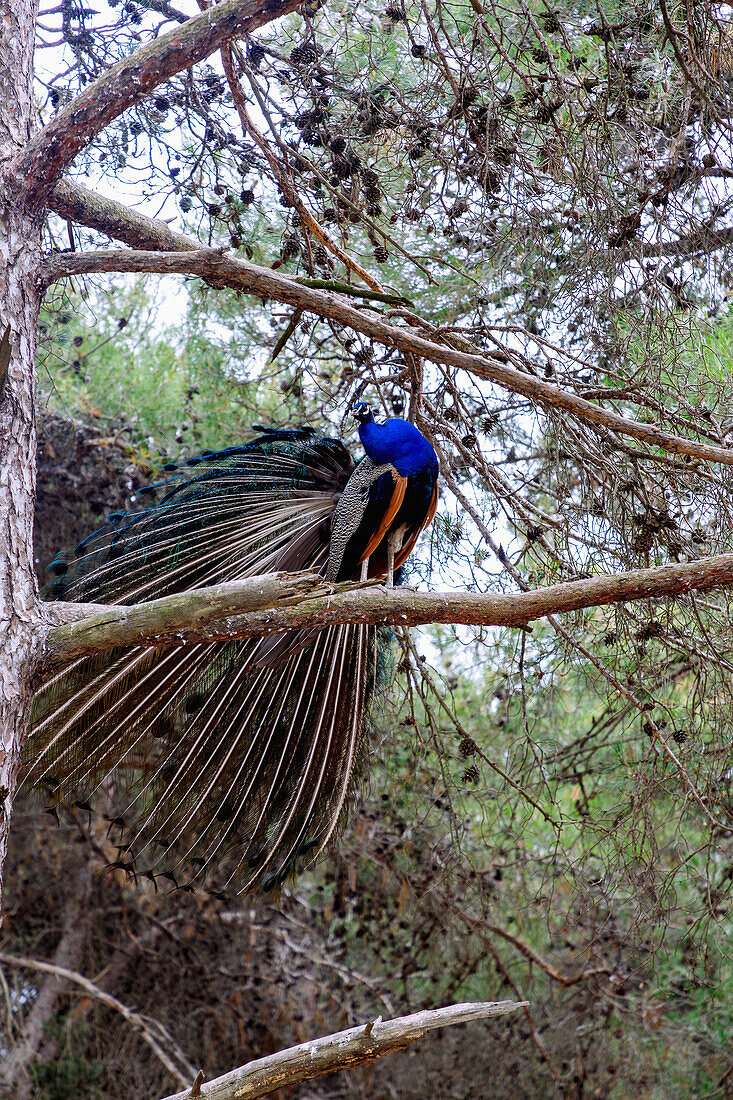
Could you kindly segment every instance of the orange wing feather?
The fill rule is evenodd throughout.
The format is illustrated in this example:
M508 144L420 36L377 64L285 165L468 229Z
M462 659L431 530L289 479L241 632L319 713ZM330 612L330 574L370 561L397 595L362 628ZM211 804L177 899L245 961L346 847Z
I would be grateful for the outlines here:
M438 494L438 486L436 481L427 513L423 523L414 533L399 553L395 557L395 569L399 568L407 559L410 555L420 533L429 526L433 519L437 508Z
M378 528L373 535L359 560L362 562L370 557L382 540L399 510L404 500L407 484L407 477L402 477L393 470L393 476L395 483L393 494L388 507Z

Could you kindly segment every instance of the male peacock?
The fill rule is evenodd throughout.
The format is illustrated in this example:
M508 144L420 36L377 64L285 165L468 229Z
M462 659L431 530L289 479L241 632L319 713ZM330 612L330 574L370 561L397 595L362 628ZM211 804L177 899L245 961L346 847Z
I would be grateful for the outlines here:
M213 871L247 889L277 885L305 856L315 856L335 833L362 769L369 701L383 674L384 648L374 627L347 625L266 638L153 649L117 650L79 661L46 683L38 695L33 730L26 748L27 778L45 788L54 801L87 799L114 771L125 808L117 820L126 832L120 862L132 872L184 881ZM187 464L198 470L162 484L162 500L144 511L118 514L76 548L73 562L56 561L55 597L82 601L131 604L196 587L281 570L313 569L332 581L385 576L390 585L436 508L438 464L433 447L412 424L397 418L379 424L363 402L355 410L366 455L356 466L340 441L310 429L268 430L245 446L207 453Z

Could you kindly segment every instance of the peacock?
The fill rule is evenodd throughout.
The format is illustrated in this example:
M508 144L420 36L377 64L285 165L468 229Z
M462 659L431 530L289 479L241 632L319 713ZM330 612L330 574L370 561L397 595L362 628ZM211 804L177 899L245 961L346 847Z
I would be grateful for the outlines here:
M89 809L92 794L107 790L111 776L122 807L111 819L120 828L117 865L155 881L162 875L181 886L211 875L225 888L232 884L241 891L273 888L325 848L343 821L365 769L370 701L385 680L388 660L383 628L347 624L262 638L155 648L120 649L77 661L42 684L35 702L33 727L25 749L26 780L45 791L53 806L68 801ZM55 560L52 594L57 599L128 605L197 587L283 570L311 569L332 582L381 578L391 586L436 509L439 465L432 445L414 425L397 417L378 423L366 402L353 409L365 455L356 465L340 440L311 428L273 429L257 425L253 441L190 459L182 470L168 463L166 480L153 487L159 499L139 511L115 513L70 554Z

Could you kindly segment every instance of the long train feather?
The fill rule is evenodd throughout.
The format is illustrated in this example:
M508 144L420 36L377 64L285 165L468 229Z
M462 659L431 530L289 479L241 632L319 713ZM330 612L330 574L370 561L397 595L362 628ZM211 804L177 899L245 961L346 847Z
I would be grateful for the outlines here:
M114 651L76 661L49 679L36 698L34 724L25 752L26 781L43 786L54 802L85 799L112 778L133 871L154 877L161 874L182 882L206 876L246 889L278 885L304 858L316 855L338 830L363 765L369 702L382 677L377 629L348 625L272 638ZM403 554L423 525L438 473L432 449L410 424L394 420L413 443L429 450L425 476L365 458L355 474L352 459L339 441L305 430L266 431L252 443L192 460L189 470L156 486L161 499L135 513L118 513L80 544L71 558L56 559L55 597L107 603L135 603L166 594L279 569L313 569L334 580L353 574L374 551L375 570L385 570L388 555Z
M36 700L35 725L26 749L26 780L45 786L54 800L84 799L107 778L115 774L137 873L172 874L182 881L213 870L244 889L281 882L304 854L315 854L332 836L342 818L363 753L367 699L377 680L365 674L375 632L359 626L320 631L306 648L272 669L256 665L257 640L107 653L78 661L43 687ZM61 575L54 587L56 597L128 604L191 587L255 575L274 568L324 568L328 555L330 520L354 464L339 442L307 432L269 433L245 447L207 457L179 480L164 483L162 500L138 513L121 515L81 544L73 561L55 563Z

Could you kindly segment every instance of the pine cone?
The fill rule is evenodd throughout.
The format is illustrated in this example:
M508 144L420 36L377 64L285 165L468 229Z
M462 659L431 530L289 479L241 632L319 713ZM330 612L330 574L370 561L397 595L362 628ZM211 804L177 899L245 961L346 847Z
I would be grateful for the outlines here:
M304 43L295 47L290 54L290 59L293 64L297 66L303 66L313 64L317 59L317 51L314 46L308 43Z

